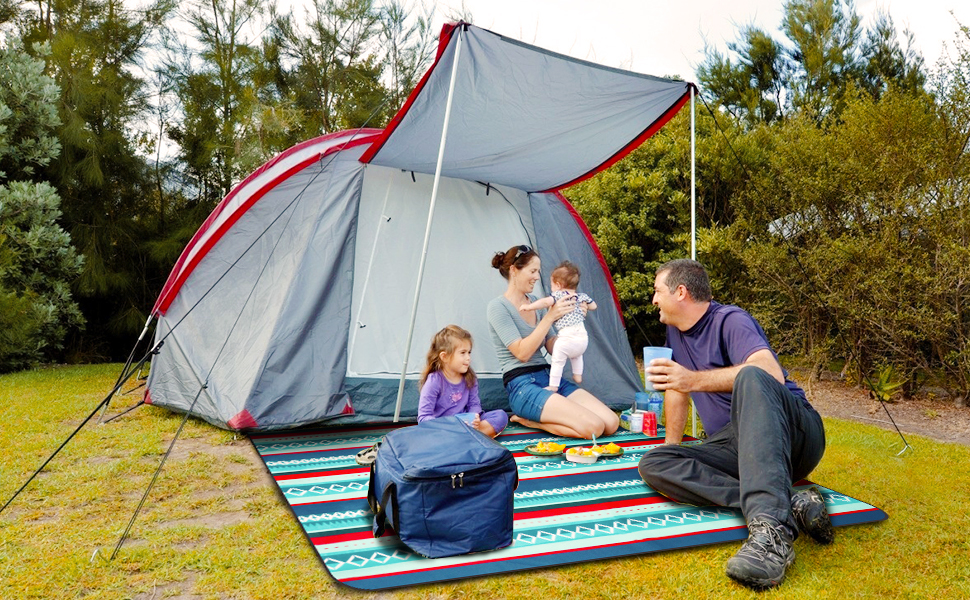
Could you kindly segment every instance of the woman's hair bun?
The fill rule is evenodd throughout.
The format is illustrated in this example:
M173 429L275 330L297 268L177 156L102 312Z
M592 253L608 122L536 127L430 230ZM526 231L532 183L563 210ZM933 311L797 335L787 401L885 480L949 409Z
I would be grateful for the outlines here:
M505 252L496 252L491 262L492 267L496 269L501 269L503 265L505 257Z

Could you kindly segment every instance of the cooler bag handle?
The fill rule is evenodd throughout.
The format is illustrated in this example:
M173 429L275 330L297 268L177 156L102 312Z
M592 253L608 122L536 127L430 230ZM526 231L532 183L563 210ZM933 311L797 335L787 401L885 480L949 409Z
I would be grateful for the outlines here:
M391 482L387 486L384 491L378 510L375 516L375 523L374 538L382 537L385 531L388 519L387 512L388 501L392 502L393 514L395 516L399 515L395 483ZM389 524L395 531L399 531L397 525L393 522Z
M376 461L370 465L369 472L369 480L367 496L367 502L372 512L376 514L380 508L377 502L375 486Z

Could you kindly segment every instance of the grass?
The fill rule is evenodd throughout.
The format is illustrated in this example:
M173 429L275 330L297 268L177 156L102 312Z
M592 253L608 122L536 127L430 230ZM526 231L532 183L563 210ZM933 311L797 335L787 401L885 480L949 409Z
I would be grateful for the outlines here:
M246 440L191 419L116 560L107 561L179 423L180 416L152 407L143 407L109 424L87 425L0 517L0 598L219 599L400 598L404 599L497 598L762 598L728 581L722 567L739 545L728 544L372 594L358 592L335 583L324 570ZM915 452L897 458L899 437L872 426L827 419L828 450L812 479L883 509L891 516L883 523L839 528L835 545L821 548L802 538L796 542L797 560L782 588L764 595L774 598L970 598L970 515L965 505L970 489L970 448L911 437ZM120 365L51 367L0 377L0 505L8 498L101 400L120 370ZM113 400L110 415L135 402L141 391Z

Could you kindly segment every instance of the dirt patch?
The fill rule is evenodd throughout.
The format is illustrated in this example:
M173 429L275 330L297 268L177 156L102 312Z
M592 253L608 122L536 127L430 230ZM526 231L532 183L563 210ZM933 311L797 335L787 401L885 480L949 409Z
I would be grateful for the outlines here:
M157 600L163 598L166 600L198 600L204 597L201 595L193 594L186 591L194 588L196 581L198 577L197 573L190 571L185 571L186 577L180 581L154 586L151 591L146 592L133 596L133 600ZM176 595L165 595L175 593Z
M185 526L192 527L196 526L212 529L219 529L232 526L250 520L251 516L247 511L236 511L234 512L222 512L196 517L159 522L159 526L166 528L171 527Z
M869 394L861 388L847 385L843 382L822 380L813 382L805 387L809 400L821 415L870 424L889 430L895 430L894 422L904 434L915 434L939 441L970 445L970 408L956 406L952 400L941 399L928 392L910 399L900 399L884 405L870 398Z

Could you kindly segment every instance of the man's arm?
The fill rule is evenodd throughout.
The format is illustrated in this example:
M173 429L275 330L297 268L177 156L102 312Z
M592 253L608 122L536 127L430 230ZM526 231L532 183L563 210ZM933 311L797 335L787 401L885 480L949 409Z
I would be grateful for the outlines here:
M664 403L665 425L666 434L665 439L666 444L677 445L681 443L686 422L689 404L689 395L673 390L668 390L665 394Z
M762 349L753 353L741 364L723 368L704 371L691 371L668 359L654 359L647 368L650 380L658 390L666 392L672 390L686 394L693 391L704 392L730 392L733 388L734 381L738 373L743 367L751 365L756 366L766 371L781 383L785 381L781 367L770 349Z

